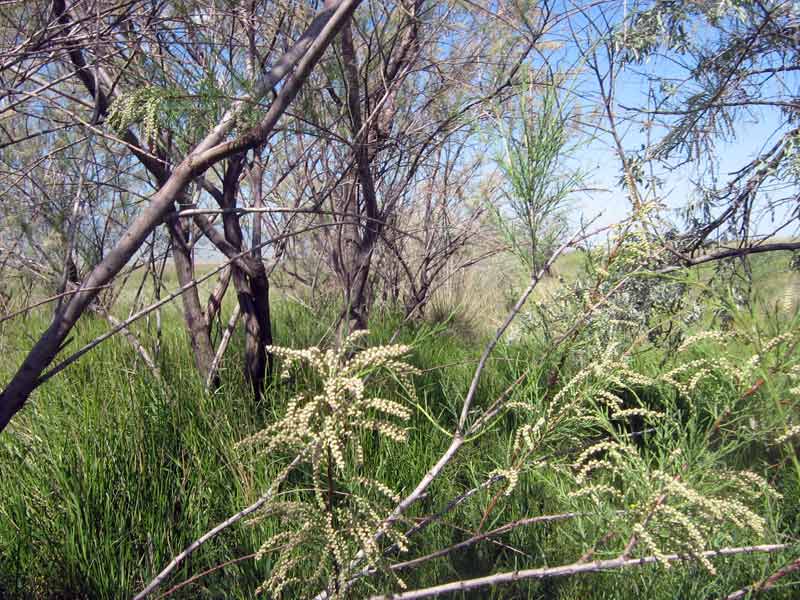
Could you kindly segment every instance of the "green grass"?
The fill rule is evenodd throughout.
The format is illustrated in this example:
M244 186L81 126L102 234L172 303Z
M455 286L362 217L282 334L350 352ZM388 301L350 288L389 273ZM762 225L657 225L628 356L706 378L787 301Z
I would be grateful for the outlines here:
M234 450L235 443L272 420L296 389L273 380L262 404L253 404L237 368L243 345L238 337L223 368L223 387L208 395L194 373L177 306L165 311L160 364L164 382L154 379L123 339L112 339L42 386L0 439L0 598L118 598L130 596L191 541L261 495L288 457L243 455ZM777 427L798 416L786 397L787 382L763 368L767 383L744 399L722 378L710 379L690 405L665 388L646 392L646 404L668 411L670 427L643 440L643 451L655 461L666 446L684 447L694 468L747 468L767 475L785 497L762 507L771 525L767 541L797 538L800 474L790 456L746 432L755 422L759 428ZM400 327L399 341L413 345L412 362L425 371L416 380L421 407L412 418L409 441L403 445L364 438L368 463L376 477L406 491L413 488L450 442L432 421L451 431L486 337L483 332L453 326L457 316L443 324L421 323L401 326L397 314L379 310L372 317L370 343L383 343ZM666 570L660 567L535 582L463 596L471 598L698 598L717 597L764 577L795 555L788 553L717 560L719 576L714 579L693 563ZM434 561L403 576L411 588L501 571L571 562L607 532L596 515L560 523L522 528L502 538L503 545L485 543ZM548 376L559 367L565 380L581 366L571 353L550 355L534 341L523 340L497 348L482 380L475 407L486 407L528 367L534 366L528 383L515 390L515 400L541 403ZM508 415L484 436L467 445L456 461L408 516L416 518L438 512L453 498L485 480L488 473L505 463L517 417ZM563 500L567 478L532 470L525 473L514 493L491 513L484 530L521 517L562 512L573 508ZM161 591L198 573L252 553L281 523L268 519L256 526L236 525L197 552ZM272 567L269 558L262 561L244 560L208 574L172 595L177 598L251 598ZM480 492L413 541L410 556L419 556L464 539L476 530L499 487ZM303 348L323 340L333 316L278 298L273 309L276 343ZM0 326L0 382L7 380L35 336L47 325L43 310ZM754 270L766 295L777 296L784 273L780 256L754 260ZM777 332L787 327L787 316L739 313L737 327ZM78 325L71 349L106 330L106 323L90 315ZM657 373L665 358L659 349L650 347L633 361L641 372ZM798 579L786 578L770 598L796 598ZM555 269L566 278L577 269L577 255L567 255ZM714 357L720 350L716 344L700 344L692 357ZM139 322L134 330L152 343L153 323ZM582 442L566 440L559 451L575 454ZM382 576L373 580L380 590L396 589ZM353 595L363 598L371 589L363 585ZM613 543L597 557L613 556ZM749 350L732 348L744 360Z

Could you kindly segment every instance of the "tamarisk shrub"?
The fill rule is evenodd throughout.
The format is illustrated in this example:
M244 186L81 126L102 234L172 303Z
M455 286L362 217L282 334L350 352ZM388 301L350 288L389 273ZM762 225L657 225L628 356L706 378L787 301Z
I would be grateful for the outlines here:
M507 403L505 408L515 413L516 426L509 449L508 463L493 472L506 480L504 495L511 497L523 476L549 482L552 488L564 491L564 504L602 532L602 553L627 558L652 554L667 568L666 555L674 553L694 558L713 576L716 568L703 553L722 544L765 539L768 519L757 512L782 496L761 474L748 470L738 470L727 465L727 456L738 444L728 440L711 444L707 432L705 440L696 443L686 431L697 427L681 422L680 406L666 393L660 394L665 403L656 411L638 398L638 393L659 389L692 407L701 385L721 381L738 396L746 397L753 382L767 371L772 378L785 377L790 388L798 378L796 361L773 363L772 356L798 339L797 331L788 331L761 343L729 332L705 331L686 338L678 350L678 365L649 375L638 371L633 358L614 343L566 380L553 395L523 397ZM736 359L720 347L712 359L689 354L698 344L729 344L735 341L736 350L750 356ZM800 427L789 427L779 438L773 428L753 435L769 444L784 444L800 432ZM627 420L635 416L639 431L628 431ZM643 444L631 443L641 437ZM620 396L630 396L626 404Z
M300 350L271 346L267 350L283 361L281 374L287 380L294 372L304 389L288 402L283 417L240 443L240 447L252 447L263 453L286 451L300 454L305 467L297 467L307 475L276 500L266 505L253 521L278 516L285 527L264 542L256 554L259 559L272 552L277 554L269 577L259 589L276 596L294 584L326 586L332 580L331 597L338 597L344 590L348 576L347 567L357 556L363 556L370 568L381 568L383 562L375 534L380 531L402 549L407 545L404 536L384 523L389 511L400 499L397 492L371 475L361 436L377 434L384 442L405 442L407 433L405 425L412 412L403 400L376 397L370 391L390 378L398 382L413 399L414 393L411 378L418 370L401 358L410 351L406 345L377 346L357 351L354 346L367 332L360 331L353 334L337 349L322 350L316 347Z

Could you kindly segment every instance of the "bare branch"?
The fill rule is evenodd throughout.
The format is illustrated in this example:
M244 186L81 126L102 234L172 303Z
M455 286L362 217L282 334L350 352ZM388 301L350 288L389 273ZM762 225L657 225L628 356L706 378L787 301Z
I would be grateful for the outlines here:
M497 574L479 578L464 580L396 594L372 596L370 600L408 600L431 597L517 582L529 579L543 579L572 576L587 573L593 573L647 565L654 565L664 561L670 562L691 561L696 557L677 554L669 554L660 557L652 556L631 559L621 558L588 562L579 562L561 566L522 570ZM788 548L788 544L761 545L725 548L698 553L698 557L711 558L744 554L780 552Z

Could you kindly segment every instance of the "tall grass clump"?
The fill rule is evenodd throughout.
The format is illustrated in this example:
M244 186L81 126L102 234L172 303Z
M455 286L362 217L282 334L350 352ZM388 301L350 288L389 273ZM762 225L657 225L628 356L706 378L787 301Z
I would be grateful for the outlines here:
M116 598L134 593L147 573L169 558L171 552L201 533L211 519L223 516L245 501L250 486L259 487L259 476L240 484L233 445L243 431L251 431L265 418L260 409L247 403L244 388L207 396L187 363L183 335L177 326L165 329L161 382L136 364L136 354L122 341L111 341L97 349L91 360L80 362L62 376L49 381L0 441L0 485L3 501L0 510L0 594L12 598L58 597L73 598ZM247 531L222 543L217 554L207 557L211 563L252 544ZM82 327L79 336L89 338L104 326L89 320ZM226 588L236 598L239 584ZM247 579L248 567L234 568Z

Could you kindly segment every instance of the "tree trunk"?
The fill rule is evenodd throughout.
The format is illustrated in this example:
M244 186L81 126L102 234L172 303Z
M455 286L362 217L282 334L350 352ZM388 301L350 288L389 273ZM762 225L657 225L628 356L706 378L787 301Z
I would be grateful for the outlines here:
M272 343L269 303L269 287L265 269L261 260L255 260L252 255L247 257L253 276L249 275L236 265L232 265L232 276L237 295L245 329L245 377L252 387L255 401L261 400L268 367L268 359L265 347ZM237 157L228 161L223 184L223 199L222 208L231 211L236 208L239 185L239 177L243 168L243 157ZM240 253L243 248L243 237L238 214L227 211L223 216L223 222L226 240Z
M211 343L209 331L199 298L198 288L195 286L190 288L181 295L183 307L183 313L196 367L204 382L208 377L214 357L214 353ZM167 218L169 231L172 239L173 258L179 285L183 287L190 285L194 278L193 260L189 246L188 229L182 226L178 217L173 214Z

